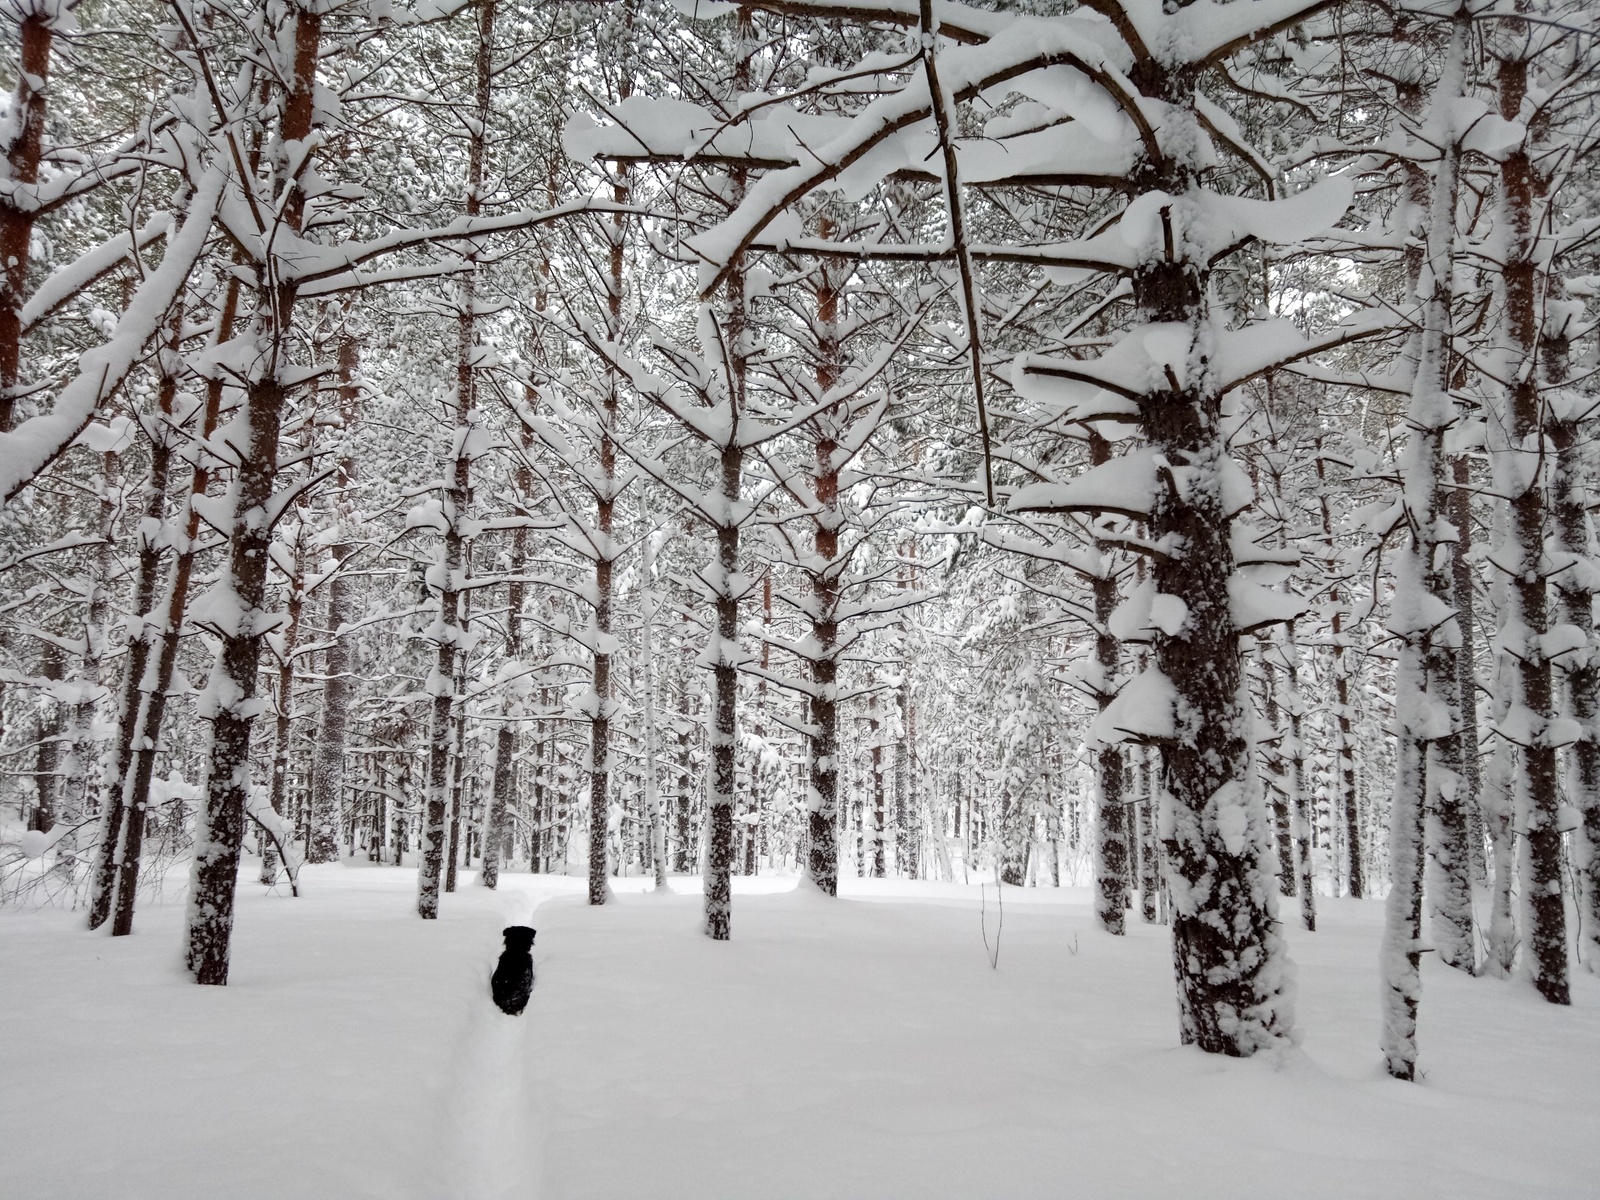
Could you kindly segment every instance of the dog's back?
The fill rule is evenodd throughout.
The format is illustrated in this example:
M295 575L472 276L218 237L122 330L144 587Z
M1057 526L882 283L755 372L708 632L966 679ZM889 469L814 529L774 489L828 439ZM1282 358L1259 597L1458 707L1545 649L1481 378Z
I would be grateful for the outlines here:
M507 1015L518 1015L523 1012L530 998L535 976L531 950L536 934L534 929L524 926L512 926L504 929L505 947L491 978L491 985L494 1001Z

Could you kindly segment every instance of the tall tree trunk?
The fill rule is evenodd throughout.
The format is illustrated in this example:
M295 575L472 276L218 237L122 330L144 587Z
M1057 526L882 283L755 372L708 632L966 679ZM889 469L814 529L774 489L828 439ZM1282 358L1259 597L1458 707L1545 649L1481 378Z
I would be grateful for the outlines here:
M1420 964L1425 837L1423 825L1434 786L1452 787L1439 762L1440 710L1447 714L1443 723L1454 733L1454 642L1439 613L1449 614L1450 579L1438 553L1442 506L1443 437L1456 417L1448 389L1456 201L1459 183L1459 149L1452 134L1441 149L1430 194L1425 176L1415 167L1407 172L1406 193L1411 234L1418 234L1427 260L1414 271L1413 293L1422 308L1422 328L1417 343L1414 383L1407 418L1409 433L1402 465L1408 542L1396 566L1396 589L1388 627L1402 640L1396 671L1396 771L1390 817L1390 887L1382 953L1382 1047L1388 1072L1397 1079L1415 1078L1416 1016L1421 993ZM1434 113L1446 113L1461 94L1466 23L1456 18L1433 101Z
M884 878L886 873L886 796L882 738L884 722L879 717L880 698L875 692L868 700L868 728L871 741L869 752L872 806L872 839L870 875L875 878Z
M1126 880L1129 861L1123 749L1118 743L1092 747L1095 797L1094 850L1093 854L1095 915L1102 930L1117 935L1125 934ZM1095 653L1099 681L1098 704L1102 713L1114 699L1120 659L1118 642L1108 625L1118 601L1118 584L1111 567L1111 546L1102 543L1098 546L1100 570L1092 582L1096 624ZM1111 444L1097 434L1091 434L1089 444L1091 467L1111 462Z
M821 567L808 572L813 606L810 613L812 652L808 715L807 875L825 895L837 895L839 794L839 718L837 698L840 530L844 523L840 494L838 422L831 412L820 414L814 425L813 464L816 510L811 521L814 561ZM825 261L818 268L815 300L817 337L816 381L819 393L828 394L840 381L839 303L841 283L833 266ZM824 214L819 223L819 237L833 237L834 222Z
M1292 621L1285 628L1280 645L1284 659L1286 685L1284 697L1289 723L1283 751L1288 763L1288 795L1292 826L1293 858L1302 925L1308 932L1316 930L1316 908L1311 851L1311 828L1310 797L1306 779L1306 761L1303 724L1304 705L1299 685L1299 653Z
M1600 642L1594 622L1594 591L1590 584L1597 549L1588 519L1594 463L1588 445L1589 419L1583 399L1559 397L1552 401L1551 438L1556 451L1555 477L1552 482L1553 514L1559 545L1572 565L1555 577L1562 621L1582 633L1581 645L1563 659L1569 715L1579 729L1569 757L1568 788L1581 822L1575 833L1574 864L1581 874L1579 959L1591 973L1600 974ZM1541 365L1545 384L1554 391L1566 383L1570 368L1570 329L1583 320L1583 306L1565 300L1558 278L1552 278L1541 342Z
M643 678L642 725L644 788L644 802L650 825L650 846L655 888L664 891L667 887L666 828L665 801L659 790L658 748L655 715L654 621L657 599L653 588L654 568L654 533L647 511L644 515L645 537L642 549L640 597L641 609L641 643L639 660Z
M9 180L23 186L17 202L0 198L0 433L8 432L13 426L21 376L22 308L25 300L35 211L28 194L37 180L42 155L50 70L57 9L55 4L29 4L13 10L19 18L17 87L8 118L10 138L5 148Z
M1264 639L1258 643L1265 704L1265 719L1270 731L1270 740L1265 750L1266 785L1272 811L1276 842L1276 858L1279 894L1287 897L1296 895L1295 852L1291 806L1283 748L1282 710L1276 669L1269 658L1270 644Z
M447 890L445 854L448 848L452 868L458 848L450 841L452 800L451 745L455 716L460 710L458 658L466 652L466 635L461 618L462 580L467 551L463 528L469 518L472 495L472 434L478 423L475 391L477 358L476 285L477 246L473 245L465 256L470 266L462 273L458 300L456 382L452 403L453 441L442 497L443 535L440 560L432 584L439 592L439 616L429 634L436 647L434 668L429 680L430 728L424 816L418 864L418 914L424 919L437 919L441 886ZM474 219L482 212L482 187L485 169L487 100L479 98L477 119L468 141L465 217ZM480 28L475 63L480 92L492 68L494 0L480 0Z
M271 770L270 801L273 811L281 816L286 811L292 750L296 664L295 660L305 596L304 577L304 543L306 531L302 522L296 526L293 541L289 547L285 582L287 622L283 632L278 670L276 704L276 720ZM261 884L269 886L276 882L278 867L276 849L264 839L260 877Z
M272 500L277 475L278 440L288 392L275 372L249 382L233 442L240 452L227 566L219 592L208 593L221 645L200 715L213 721L206 794L197 818L187 917L187 965L197 983L219 985L227 983L235 890L249 787L249 755L261 640L272 621L266 609L266 580L272 533L264 516ZM277 319L288 320L290 301L281 285L260 298L273 312L258 318L255 341L264 360L282 354L287 347L275 344L285 333ZM308 19L303 9L299 20L304 30Z
M1329 635L1335 706L1334 717L1334 742L1332 750L1336 815L1343 821L1346 887L1350 898L1363 899L1366 889L1363 857L1364 841L1360 825L1358 780L1356 765L1356 739L1350 680L1350 656L1347 652L1349 636L1346 630L1345 590L1337 581L1329 588L1328 601L1331 610ZM1321 522L1328 572L1342 574L1342 565L1333 539L1333 525L1327 486L1325 459L1319 452L1316 462Z
M137 678L130 679L124 701L124 721L117 737L114 770L107 776L107 829L116 829L96 866L107 874L96 876L95 904L105 898L100 923L114 912L113 937L131 934L149 792L168 693L175 673L201 527L199 504L207 495L214 470L208 458L193 466L186 505L175 525L181 532L158 620L142 620ZM220 372L208 379L200 440L210 440L219 423L224 386ZM221 346L233 338L240 291L236 278L228 283L213 345ZM150 638L155 640L154 678L146 678ZM151 579L159 564L159 550L150 544ZM128 671L134 673L136 643L130 641ZM142 588L146 541L141 539L140 584ZM91 907L91 928L95 923L95 909ZM172 376L172 390L176 391L176 374Z
M1292 1016L1286 1000L1286 954L1276 913L1268 854L1266 816L1252 767L1239 636L1230 617L1230 583L1234 574L1230 519L1220 487L1227 451L1220 397L1198 372L1185 381L1172 372L1167 385L1139 398L1140 429L1161 458L1191 481L1187 488L1158 484L1146 528L1151 543L1182 548L1154 563L1157 592L1177 598L1191 618L1176 633L1157 632L1154 643L1155 667L1170 684L1175 701L1173 738L1163 745L1164 842L1173 906L1173 948L1182 1041L1209 1051L1245 1057L1289 1034ZM1136 325L1166 323L1195 339L1210 335L1207 267L1177 234L1176 224L1197 202L1198 147L1205 143L1196 115L1196 82L1192 75L1149 58L1133 77L1142 95L1164 104L1161 158L1141 157L1130 174L1137 191L1181 198L1161 213L1164 245L1134 269L1132 281ZM1197 345L1188 351L1192 362L1202 353Z
M147 667L154 642L161 636L156 609L156 590L165 550L158 532L165 526L166 495L171 473L174 434L171 429L179 379L179 347L183 318L183 304L175 305L157 361L159 372L155 412L145 424L150 460L137 536L137 562L133 585L115 732L103 776L99 844L91 880L88 927L99 928L109 917L115 904L116 880L131 838L125 824L131 810L125 800L142 720ZM231 278L226 285L215 345L232 336L239 295L238 278ZM206 413L211 423L202 430L203 439L214 433L216 404L220 404L220 382L208 386ZM194 486L204 488L208 471L196 465L191 484L191 512ZM131 837L134 847L142 842L142 829ZM130 873L136 884L137 863ZM136 819L142 824L143 808Z
M1477 719L1477 635L1475 581L1471 560L1473 533L1471 474L1468 457L1462 453L1452 459L1453 490L1451 496L1451 512L1457 535L1452 561L1454 600L1461 637L1457 655L1458 706L1461 716L1461 750L1463 791L1460 800L1466 816L1470 879L1481 882L1485 876L1482 809L1480 799L1481 785L1480 742Z
M720 452L719 492L727 518L715 527L716 555L710 574L715 602L715 649L712 655L713 707L710 737L711 759L706 798L707 848L704 880L706 933L715 940L727 940L731 934L731 878L734 856L733 808L736 785L736 747L739 647L738 637L739 529L735 516L742 484L744 452L737 441L738 427L735 421L727 443ZM741 269L729 282L730 310L727 336L730 347L740 346L745 336L742 315L744 300L744 273ZM730 391L743 392L742 350L733 351L738 356L730 366ZM743 409L740 400L733 401L734 412Z
M704 877L705 933L714 940L728 940L731 935L731 877L734 855L733 806L735 802L738 671L742 658L738 640L738 612L742 583L739 572L741 494L744 474L743 418L746 410L747 361L750 354L745 262L736 260L726 282L721 322L725 352L722 374L728 408L727 428L718 445L717 518L712 524L716 540L715 560L706 573L714 600L716 628L712 650L713 708L710 741L711 760L706 797L707 852ZM752 14L746 6L738 8L735 20L736 60L732 94L738 99L750 90L752 61L756 51ZM729 200L735 208L745 196L748 184L747 171L737 167L730 173Z
M27 828L47 832L55 828L62 789L60 773L65 722L62 703L51 689L41 693L38 699L34 771L35 804L28 817ZM66 653L52 637L41 640L38 662L38 677L48 684L60 684L65 676Z
M355 516L348 496L359 480L352 440L359 413L361 387L357 377L360 359L360 342L348 335L338 345L340 425L343 444L337 466L336 489L331 509L339 537L327 545L333 576L326 581L325 639L322 703L310 782L310 829L307 861L315 864L338 860L340 831L344 828L345 763L348 740L349 711L353 697L353 648L342 630L355 616L355 583L344 567L357 548L347 529Z
M1520 865L1526 942L1523 967L1538 991L1552 1004L1570 1004L1561 860L1560 791L1554 723L1557 718L1553 671L1543 640L1551 627L1546 580L1552 572L1544 551L1546 528L1543 412L1536 364L1543 273L1534 221L1544 184L1534 160L1536 133L1530 128L1519 145L1500 160L1498 221L1505 251L1500 276L1505 322L1499 379L1505 381L1502 420L1507 440L1498 455L1504 462L1497 474L1510 493L1510 536L1503 566L1509 581L1509 614L1502 640L1515 665L1515 697L1516 733L1501 733L1521 745L1513 779L1516 819L1523 833ZM1522 120L1530 82L1530 26L1520 19L1503 18L1499 33L1507 50L1499 62L1496 83L1501 117L1509 121Z
M1161 900L1159 845L1156 833L1155 810L1158 802L1152 788L1151 751L1142 747L1138 752L1139 803L1138 808L1138 834L1141 845L1141 876L1140 883L1142 920L1146 923L1165 923Z
M491 890L496 888L508 837L508 819L516 780L517 720L525 708L517 698L524 694L525 682L518 680L508 686L502 683L501 720L497 731L492 785L484 839L480 883ZM519 672L524 669L522 658L524 651L523 614L527 587L522 578L527 566L528 528L524 523L513 531L508 564L507 611L505 620L504 671ZM525 460L531 448L531 433L525 426L522 435L522 455L513 471L514 502L522 519L528 519L534 477ZM537 852L530 847L530 869L538 870ZM531 409L538 395L530 385L528 390ZM531 814L535 827L541 816L537 809Z
M470 846L465 845L462 831L467 781L466 698L467 654L464 648L456 657L454 690L455 696L451 716L451 728L449 817L446 844L444 891L451 894L457 889L459 870L464 865L470 865ZM469 614L471 591L464 588L461 600L461 626L464 642L470 639ZM469 540L463 551L469 567L464 573L469 578L472 544Z
M85 614L82 630L82 649L76 671L77 685L65 732L67 756L63 765L60 796L63 815L75 824L93 810L96 766L100 764L104 735L100 732L96 716L105 692L101 682L116 565L115 534L121 508L117 452L109 451L102 455L102 470L98 485L97 542L86 579Z
M235 890L250 784L249 760L261 640L273 621L265 609L272 528L269 520L278 474L279 436L291 386L285 383L296 286L280 280L267 262L257 262L257 309L251 334L253 371L235 424L239 457L230 525L228 562L222 579L209 595L206 616L221 641L200 714L213 722L206 795L197 815L187 914L187 966L199 984L223 985L227 982ZM321 14L308 7L295 8L291 85L279 125L283 145L305 141L312 133L317 65L321 42ZM305 197L297 180L283 179L282 222L297 233L304 218Z

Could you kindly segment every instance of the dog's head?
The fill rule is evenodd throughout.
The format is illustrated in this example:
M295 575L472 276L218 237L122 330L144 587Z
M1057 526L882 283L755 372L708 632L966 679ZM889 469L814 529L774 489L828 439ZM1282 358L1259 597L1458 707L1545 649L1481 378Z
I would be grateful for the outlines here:
M512 950L529 951L536 937L536 930L526 926L508 926L503 931L506 948Z

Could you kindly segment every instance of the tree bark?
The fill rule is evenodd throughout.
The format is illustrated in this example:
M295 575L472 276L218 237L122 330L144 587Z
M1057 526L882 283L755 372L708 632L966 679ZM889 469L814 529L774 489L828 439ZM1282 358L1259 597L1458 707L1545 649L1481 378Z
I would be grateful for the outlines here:
M1500 277L1505 316L1503 364L1496 376L1505 382L1503 423L1508 425L1501 477L1511 489L1508 551L1509 613L1502 639L1515 664L1515 714L1526 713L1526 735L1513 777L1516 819L1522 830L1520 873L1526 944L1522 966L1540 994L1552 1004L1570 1004L1561 863L1560 786L1553 726L1557 718L1552 665L1542 643L1551 626L1546 580L1552 571L1543 550L1547 520L1543 473L1543 413L1536 362L1542 283L1534 210L1543 190L1531 138L1527 133L1519 145L1500 160L1499 225L1503 228L1504 256ZM1501 116L1510 122L1521 119L1529 88L1528 25L1508 18L1500 31L1511 51L1499 61L1496 84Z
M1129 859L1123 749L1119 744L1105 744L1093 748L1095 804L1093 869L1096 919L1103 930L1116 935L1125 934L1126 882ZM1118 601L1118 585L1110 565L1110 545L1099 544L1099 571L1092 583L1096 626L1095 657L1098 668L1098 706L1103 713L1114 699L1120 660L1118 639L1110 632L1109 621ZM1110 442L1094 433L1089 438L1090 468L1112 461Z
M12 430L21 376L21 316L26 294L35 213L26 194L36 182L42 154L54 29L54 5L40 5L19 14L17 86L9 116L11 138L5 149L10 181L23 186L19 202L0 199L0 434Z

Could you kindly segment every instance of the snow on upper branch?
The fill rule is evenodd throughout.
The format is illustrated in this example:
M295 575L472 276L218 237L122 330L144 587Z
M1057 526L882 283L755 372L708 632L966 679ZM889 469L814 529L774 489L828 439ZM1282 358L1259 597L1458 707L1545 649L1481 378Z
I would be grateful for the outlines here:
M1188 486L1194 467L1171 463L1153 446L1130 452L1065 481L1035 483L1017 490L1008 504L1009 511L1077 511L1119 514L1141 520L1148 518L1158 485L1182 489ZM1246 472L1229 457L1221 461L1221 503L1228 516L1248 508L1254 499L1254 489Z
M731 121L715 111L685 101L634 97L606 109L610 122L603 125L584 113L570 118L562 139L567 155L578 161L649 159L732 163L773 170L822 162L820 150L847 134L853 120L845 116L801 113L788 104L768 104ZM1133 164L1134 146L1129 140L1102 137L1103 126L1077 121L957 143L958 173L965 183L1114 181L1124 177ZM943 175L934 122L926 117L883 142L827 184L850 199L859 199L884 177L903 172L937 179Z

